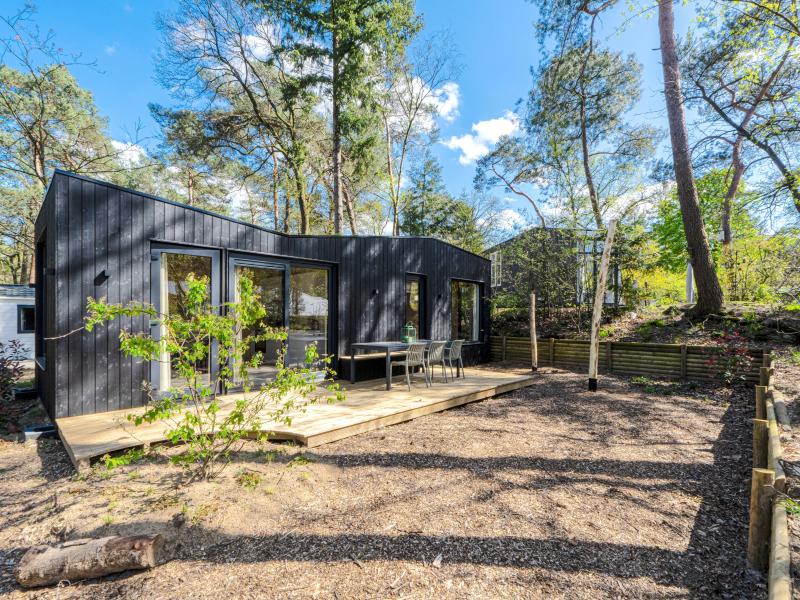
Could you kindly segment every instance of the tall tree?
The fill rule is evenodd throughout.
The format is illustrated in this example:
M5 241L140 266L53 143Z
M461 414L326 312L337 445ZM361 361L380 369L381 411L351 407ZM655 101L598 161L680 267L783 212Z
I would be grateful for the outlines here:
M81 65L79 57L67 55L55 45L53 32L43 36L32 23L33 9L29 6L13 16L0 18L0 211L4 216L0 221L0 233L8 242L0 257L10 271L11 278L17 283L27 280L34 250L33 230L49 177L55 167L83 174L110 176L124 170L119 160L123 147L113 145L106 133L107 122L98 113L91 93L79 86L69 69Z
M596 48L592 39L580 46L568 48L545 63L537 75L536 84L529 97L526 126L533 147L538 147L539 161L552 164L561 161L565 155L577 156L583 172L583 181L595 225L599 229L604 227L604 213L616 199L630 192L641 181L635 177L622 177L626 173L639 172L654 151L655 129L646 125L634 126L626 123L625 116L639 98L640 82L640 67L633 57Z
M279 163L285 167L286 180L293 192L284 196L287 202L293 196L296 203L299 233L310 233L311 211L308 184L308 158L310 139L320 134L320 118L313 113L319 99L313 90L303 84L308 74L308 65L296 56L290 56L278 51L285 44L280 32L267 20L259 6L234 0L182 0L174 17L163 20L164 49L159 66L159 75L164 86L177 91L180 100L203 104L203 117L209 138L217 150L227 153L249 167L252 173L272 172L273 179ZM285 217L291 212L287 205Z
M381 74L384 84L377 106L381 116L386 160L386 170L393 235L399 235L401 205L404 196L402 188L408 164L415 150L430 143L437 135L436 118L443 112L445 117L451 116L443 106L449 102L455 92L453 81L458 69L454 62L455 51L452 43L447 35L439 34L418 41L409 53L408 59L393 52L382 57Z
M175 183L180 199L190 205L220 212L227 212L228 196L233 187L230 177L232 173L223 157L215 151L206 131L202 116L192 110L173 110L151 103L150 108L151 115L162 128L161 140L156 152L155 156L162 164L169 180Z
M267 2L262 0L261 4L269 14L276 16L286 28L287 37L282 49L291 55L314 60L318 66L317 70L304 78L305 84L316 89L323 85L330 101L332 144L332 209L335 234L343 233L343 141L347 136L358 137L358 132L370 128L371 112L362 109L375 103L376 86L374 81L380 56L402 55L412 38L420 28L420 23L415 14L413 0L271 0Z
M528 201L538 218L542 227L547 227L547 222L538 202L526 187L536 184L542 180L544 171L542 158L532 149L526 146L525 140L516 137L504 136L498 142L493 150L478 160L474 182L474 186L477 190L485 192L498 186L502 186L509 192L519 196Z
M708 21L713 24L701 40L690 48L684 61L685 71L694 89L686 97L702 110L710 130L709 140L721 141L729 146L733 179L724 200L726 206L730 207L746 167L743 154L748 153L769 161L777 173L777 181L769 192L770 196L787 198L800 213L800 178L798 174L800 137L800 51L800 34L785 27L796 23L797 5L794 20L790 19L788 4L781 2L766 4L740 1L721 3L722 13L709 15ZM730 225L723 221L723 234L730 244Z
M687 244L698 292L698 299L694 310L699 314L707 314L719 311L723 305L724 297L715 269L700 209L693 171L684 111L680 72L674 29L673 0L658 0L658 20L664 82L664 88L677 190Z

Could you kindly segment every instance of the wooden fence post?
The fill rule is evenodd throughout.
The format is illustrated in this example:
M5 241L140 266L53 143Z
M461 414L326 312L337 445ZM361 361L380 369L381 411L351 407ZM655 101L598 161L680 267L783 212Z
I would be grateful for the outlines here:
M771 385L772 369L771 367L761 367L759 371L760 385L769 387Z
M536 295L533 291L530 295L530 333L531 355L531 371L537 371L538 367L538 352L536 332L536 319L535 315L536 301Z
M773 357L771 351L766 350L763 352L762 365L764 367L771 368L773 365Z
M768 447L769 439L768 420L756 418L752 420L753 426L753 468L768 468Z
M504 334L502 337L501 356L501 360L504 361L506 360L507 342L507 338Z
M553 367L555 366L555 339L551 337L549 340L549 358L550 366Z
M616 225L616 220L611 220L609 224L601 258L600 271L597 279L591 325L591 332L589 353L588 380L588 391L597 391L597 386L599 343L599 332L605 295L608 270Z
M681 380L684 384L687 379L688 350L687 345L682 343L680 350L681 354L680 373Z
M752 473L748 536L747 560L751 566L763 572L767 570L769 559L769 554L771 526L771 521L774 474L773 470L761 468L753 468Z
M767 419L766 404L766 394L768 387L761 385L755 386L755 419Z

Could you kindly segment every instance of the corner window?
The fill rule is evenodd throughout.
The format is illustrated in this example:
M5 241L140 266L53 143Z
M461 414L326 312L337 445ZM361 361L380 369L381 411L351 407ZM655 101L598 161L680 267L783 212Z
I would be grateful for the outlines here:
M502 285L502 253L499 251L495 251L490 254L491 270L491 287L498 287Z
M424 294L424 281L422 277L418 275L407 275L405 283L405 307L404 324L411 324L415 329L417 338L425 338L423 311L425 303Z
M461 339L467 341L480 341L480 295L479 284L472 282L453 280L451 284L451 339Z
M17 310L18 317L17 321L19 334L30 334L35 332L35 307L31 305L18 305Z

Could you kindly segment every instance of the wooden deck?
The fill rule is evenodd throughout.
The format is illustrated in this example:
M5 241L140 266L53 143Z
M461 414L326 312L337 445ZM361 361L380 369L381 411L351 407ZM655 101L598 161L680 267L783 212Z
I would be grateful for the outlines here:
M345 438L382 427L392 425L531 385L534 379L529 370L501 370L485 368L466 369L466 377L445 383L439 377L431 388L426 388L422 376L416 376L411 392L398 378L391 391L386 391L384 379L345 385L346 400L335 404L320 403L308 406L305 411L294 416L290 427L265 420L261 430L271 433L273 440L292 440L311 447ZM59 434L69 455L78 470L87 468L91 459L116 451L165 441L163 423L147 424L137 427L127 421L127 415L140 413L143 409L126 409L116 411L57 419L56 423ZM232 404L237 395L223 396L223 410Z

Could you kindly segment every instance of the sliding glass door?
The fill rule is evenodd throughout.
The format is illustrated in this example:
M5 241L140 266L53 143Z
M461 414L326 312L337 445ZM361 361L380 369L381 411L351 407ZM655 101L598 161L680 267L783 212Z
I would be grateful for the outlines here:
M287 362L291 366L304 366L306 348L309 344L316 343L318 353L321 357L328 354L329 308L329 270L325 268L295 265L291 265L289 281L289 321Z
M238 280L246 274L254 283L255 291L266 310L267 315L263 322L266 327L285 328L287 335L285 358L287 366L305 367L306 346L316 343L319 356L325 356L329 351L329 282L330 272L328 268L298 264L260 261L256 259L233 257L230 263L229 271L230 275L229 286L231 296L234 301L238 300ZM263 341L252 345L246 352L246 358L252 358L256 353L260 353L259 366L248 371L253 388L274 377L280 342L274 341Z
M190 278L206 281L209 288L208 301L213 305L219 304L218 269L218 255L211 251L167 249L153 249L151 256L151 275L152 295L157 301L157 310L168 315L187 316L187 296ZM176 368L173 358L164 349L160 359L151 369L151 382L157 390L165 390L184 387L187 383ZM215 341L208 339L209 353L195 365L200 376L199 384L208 384L214 376L216 353ZM151 334L159 340L166 334L162 327L154 324Z
M234 262L233 274L234 278L234 300L239 301L239 282L242 277L248 277L253 283L254 293L267 311L259 326L252 327L243 333L243 337L251 337L263 332L267 328L276 329L285 327L285 290L286 270L284 265L265 265L256 262ZM258 354L258 364L248 370L251 386L259 387L268 380L274 377L281 344L280 340L260 340L250 343L244 354L244 359L249 361ZM238 379L235 383L241 383Z

